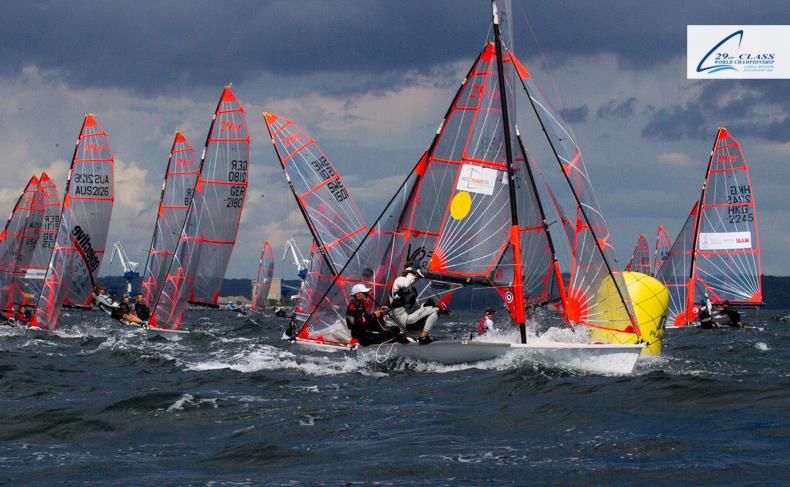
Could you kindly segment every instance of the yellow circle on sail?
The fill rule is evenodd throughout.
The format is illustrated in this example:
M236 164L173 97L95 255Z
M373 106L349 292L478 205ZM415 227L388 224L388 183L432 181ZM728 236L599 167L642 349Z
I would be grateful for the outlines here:
M470 213L472 202L469 192L461 191L454 196L451 203L450 209L452 217L457 220L460 220L466 217Z

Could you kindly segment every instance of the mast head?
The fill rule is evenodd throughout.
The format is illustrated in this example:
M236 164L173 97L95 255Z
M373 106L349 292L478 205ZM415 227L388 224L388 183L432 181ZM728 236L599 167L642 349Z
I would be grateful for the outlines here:
M492 8L492 20L494 25L499 25L499 13L496 4L496 0L492 0L491 2Z

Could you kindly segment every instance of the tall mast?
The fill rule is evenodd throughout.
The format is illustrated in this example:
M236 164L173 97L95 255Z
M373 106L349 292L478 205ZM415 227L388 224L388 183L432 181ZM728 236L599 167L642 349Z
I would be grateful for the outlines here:
M501 35L499 23L499 13L496 6L496 1L492 0L493 25L499 89L503 123L510 200L511 220L510 243L513 247L514 265L514 282L513 291L515 302L515 319L520 331L521 342L526 344L525 314L520 236L520 229L518 223L518 213L516 203L516 193L512 153L512 146L506 89L506 84L503 61Z
M689 278L687 286L686 305L687 310L692 309L695 298L695 290L696 286L695 277L695 268L698 239L698 235L701 223L703 204L707 190L707 185L717 144L723 128L720 127L717 131L710 154L705 177L696 209L697 212L695 220L695 225L693 235L693 242L691 254L691 259L689 271Z

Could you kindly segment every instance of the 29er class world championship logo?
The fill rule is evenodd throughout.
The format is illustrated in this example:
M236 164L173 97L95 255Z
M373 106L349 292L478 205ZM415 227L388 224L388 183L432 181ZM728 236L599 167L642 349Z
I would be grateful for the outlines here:
M687 30L687 78L692 79L785 79L790 78L790 26L782 25L767 26L763 25L688 25Z

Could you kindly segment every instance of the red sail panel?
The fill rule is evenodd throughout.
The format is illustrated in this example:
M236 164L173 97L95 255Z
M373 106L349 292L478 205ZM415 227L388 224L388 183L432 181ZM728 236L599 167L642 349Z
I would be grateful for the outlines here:
M221 286L235 242L247 188L250 144L247 120L244 110L228 86L224 89L213 117L200 165L200 172L181 234L163 285L156 302L149 325L169 329L180 329L188 302L216 306Z
M162 289L182 231L199 173L199 167L193 147L181 132L177 132L168 161L161 192L158 214L143 276L141 280L141 290L149 307L153 305Z
M14 309L14 305L24 302L20 300L20 284L27 266L32 258L38 236L38 231L44 210L40 207L39 190L39 180L34 175L26 185L21 195L17 200L4 228L0 236L0 304L4 312L9 313Z
M289 119L272 113L265 113L264 117L277 155L296 202L314 239L314 246L309 268L297 306L296 320L301 323L315 305L314 301L325 293L337 272L345 266L353 253L358 247L368 230L340 175L315 140L305 131ZM336 342L347 342L350 338L345 327L324 327L317 324L309 327L302 326L299 336L305 339L322 338Z
M657 232L653 270L652 275L657 275L672 246L672 242L669 235L663 227L660 224Z
M23 267L25 273L20 280L19 292L16 302L33 305L37 302L41 291L48 266L49 260L53 250L60 220L60 204L55 184L44 171L39 180L39 190L36 207L41 209L43 215L37 232L39 236L36 240L33 255L28 265Z
M274 270L274 255L270 244L267 240L263 245L259 265L257 277L254 288L252 303L252 310L258 312L262 311L266 306Z
M625 268L626 271L639 272L650 276L652 267L651 264L651 254L648 240L644 235L640 235L630 261Z
M638 327L625 283L615 257L613 244L587 169L571 129L561 118L545 97L522 63L511 54L512 59L535 114L539 120L577 204L577 214L570 281L564 306L569 320L599 329L628 333L638 333ZM612 340L618 340L620 335L612 334Z
M90 302L95 280L98 274L104 253L114 199L114 159L107 134L90 113L85 118L73 157L65 192L58 230L43 287L31 326L52 330L57 326L60 310L65 301L73 305L87 306Z
M692 256L694 245L694 236L697 223L698 203L695 203L685 223L671 247L655 277L667 287L669 294L669 304L667 314L667 327L676 327L683 326L696 319L696 312L687 309L689 302L694 302L693 287L689 287L692 264Z
M755 201L748 168L739 143L726 129L721 128L718 132L714 149L708 169L702 198L694 258L694 276L695 293L698 297L708 294L713 302L729 301L733 303L748 305L762 305L761 261Z

